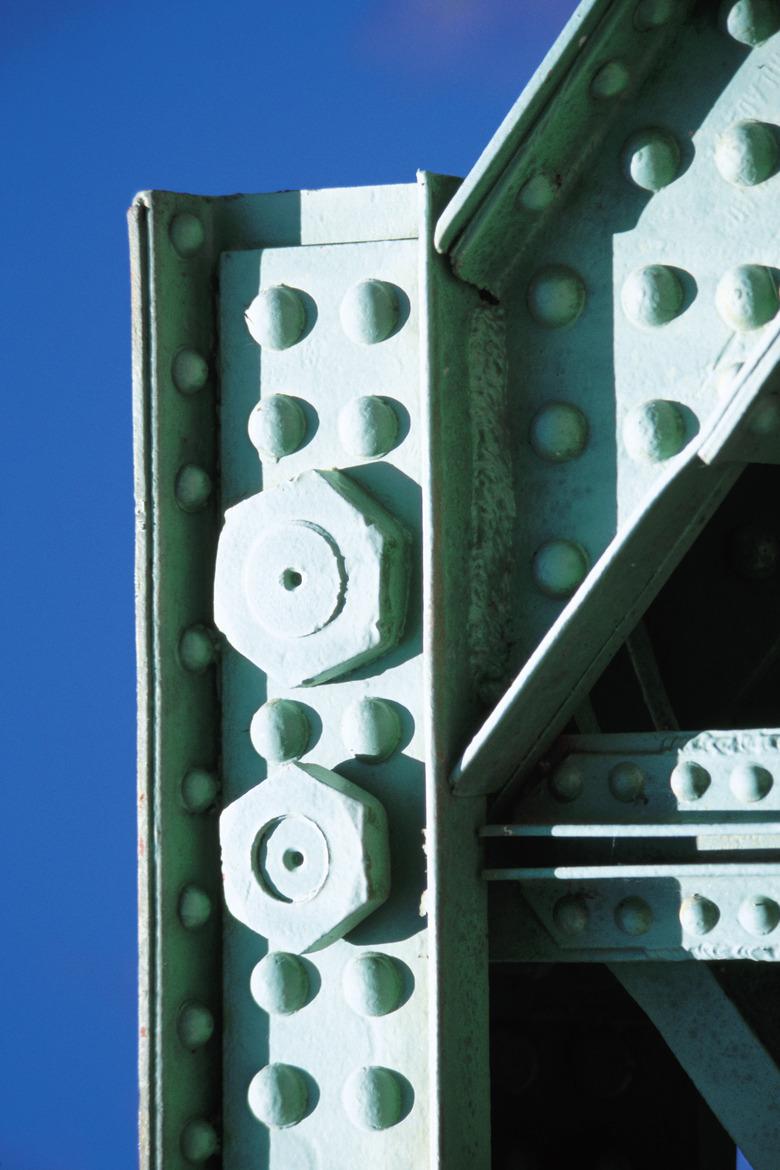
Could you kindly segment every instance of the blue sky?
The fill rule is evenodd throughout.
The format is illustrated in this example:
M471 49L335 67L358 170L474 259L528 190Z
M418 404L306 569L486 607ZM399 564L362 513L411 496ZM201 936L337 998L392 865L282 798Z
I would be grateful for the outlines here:
M5 285L1 323L4 378L2 630L5 759L3 864L7 867L2 911L4 1020L0 1040L5 1085L0 1134L0 1170L121 1170L135 1166L135 867L134 686L129 305L125 209L138 189L159 188L209 193L410 181L417 167L464 175L573 9L573 0L340 0L291 4L230 0L211 6L165 0L139 5L111 0L5 0L0 17L0 108L4 111L3 262Z

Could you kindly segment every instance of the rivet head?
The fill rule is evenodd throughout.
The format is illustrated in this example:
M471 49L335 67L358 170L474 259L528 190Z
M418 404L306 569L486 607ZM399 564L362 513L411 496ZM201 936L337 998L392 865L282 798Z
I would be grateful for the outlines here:
M601 67L595 75L591 83L591 94L598 99L605 100L611 99L620 95L627 89L630 79L630 74L628 68L622 61L616 60L607 63Z
M562 265L552 265L539 270L532 279L528 287L527 300L530 313L537 323L547 328L558 328L572 324L580 315L584 307L586 296L584 284L579 276L571 269Z
M284 285L277 285L261 291L251 303L245 314L246 325L254 340L260 345L273 350L283 350L292 346L300 340L306 324L306 314L304 304L297 291Z
M581 795L584 785L584 773L578 762L570 758L566 760L556 768L548 782L548 788L555 799L561 802L571 802L575 800Z
M671 183L678 176L680 161L679 145L673 135L659 128L648 128L636 132L627 142L624 148L624 163L627 175L636 186L651 192L657 192Z
M284 952L270 952L254 966L250 981L250 991L257 1005L270 1014L291 1014L301 1009L307 1003L310 993L309 977L304 963L295 955Z
M279 524L254 541L244 569L243 580L246 601L255 621L273 637L290 639L306 637L329 625L339 613L344 603L346 578L343 561L332 541L322 530L307 521L294 521Z
M216 659L216 641L211 631L203 625L194 625L183 632L179 644L179 658L184 668L191 673L199 674L204 672Z
M400 313L398 297L394 286L384 281L372 279L356 283L347 291L340 305L340 318L343 329L350 339L361 344L375 344L386 340L396 329Z
M398 963L390 956L374 953L367 953L358 956L346 965L343 972L342 985L345 1000L356 1013L365 1017L380 1017L388 1014L399 1008L403 995L403 981Z
M718 907L714 902L700 894L695 894L684 899L680 907L679 916L682 927L688 933L699 936L705 935L714 929L720 919L720 912Z
M169 225L169 237L176 252L183 258L189 258L197 254L202 247L205 239L205 234L203 226L199 218L190 212L183 212L174 216Z
M717 286L715 300L717 310L724 322L739 333L761 327L774 317L778 308L778 295L774 277L769 268L754 263L735 267L723 275Z
M645 786L645 776L642 770L636 765L625 760L612 768L609 774L609 788L614 798L625 803L632 803L641 797Z
M634 20L635 27L643 31L660 27L668 23L681 8L685 6L680 4L679 0L641 0L635 11Z
M186 773L181 782L181 800L188 812L195 814L206 812L214 806L219 789L219 782L216 775L212 772L201 768L193 768Z
M184 1126L180 1138L180 1145L181 1151L186 1160L194 1164L199 1164L205 1162L219 1150L219 1139L214 1126L204 1119L193 1119Z
M352 1122L358 1127L370 1130L382 1130L394 1126L402 1117L402 1094L399 1079L390 1069L374 1066L356 1069L346 1081L342 1093L342 1101L346 1112Z
M195 1050L206 1044L213 1034L215 1025L214 1018L210 1010L200 1003L184 1003L179 1013L177 1021L177 1030L180 1041L185 1048Z
M614 916L617 927L622 933L633 936L637 936L646 933L651 927L653 920L652 912L648 904L640 897L632 896L624 899L617 905Z
M176 389L181 393L187 395L196 393L203 388L208 380L209 368L207 360L197 351L185 348L179 351L174 357L171 368L171 376Z
M528 211L535 212L540 212L546 209L553 202L558 190L558 185L548 174L541 172L526 181L519 191L517 197L518 206Z
M729 780L729 786L736 799L743 803L754 803L763 799L770 791L773 785L773 778L771 773L765 768L755 764L746 763L737 765L732 771Z
M177 475L175 483L175 494L177 503L182 510L188 513L193 513L202 510L208 503L213 490L212 480L208 473L203 468L192 464L182 466Z
M401 738L401 722L395 707L384 699L373 697L365 697L350 704L345 711L341 723L341 738L352 755L368 762L379 762L388 758L397 748Z
M310 735L310 725L303 706L294 700L280 699L272 699L258 709L252 719L250 727L250 736L253 746L259 755L274 763L298 759L306 752Z
M192 884L185 887L180 894L178 905L178 917L183 927L188 930L197 930L206 924L211 916L212 910L212 903L209 895L198 886Z
M623 422L622 433L623 442L629 456L637 462L658 463L679 454L686 442L686 427L681 412L673 402L658 399L647 402L630 411Z
M394 447L398 436L398 419L391 405L384 399L377 396L363 396L352 399L341 409L338 419L338 431L341 444L345 451L352 455L368 458L378 457L385 454Z
M299 1070L289 1065L274 1063L266 1066L253 1077L248 1090L248 1101L250 1109L257 1120L271 1128L284 1128L295 1125L303 1119L308 1108L308 1091L306 1081Z
M728 128L717 140L714 156L717 169L725 180L737 186L754 186L768 179L775 171L778 159L778 146L773 128L759 121L742 121Z
M689 760L683 760L676 765L671 774L670 782L673 793L680 801L691 802L700 799L710 786L711 780L710 774L701 765Z
M553 910L553 918L555 925L560 932L569 936L581 935L587 928L589 921L589 911L584 897L580 895L566 895L557 901Z
M780 28L780 5L774 0L726 0L722 7L722 18L729 34L736 40L750 47L754 47L764 42Z
M657 263L638 269L629 275L622 288L621 301L627 317L635 324L642 327L653 328L666 324L678 316L683 306L684 294L680 279L672 268Z
M589 429L585 415L574 405L561 402L550 402L541 407L532 420L530 431L530 440L533 449L538 456L550 462L564 462L578 457L587 445Z
M549 597L556 599L564 599L570 597L580 585L587 574L588 564L586 553L578 543L572 541L559 539L549 541L540 546L534 555L532 566L533 578L538 588Z
M296 451L303 443L307 428L305 415L300 405L291 397L281 394L275 394L262 399L249 415L248 424L248 432L250 440L261 456L279 459Z
M754 895L743 900L738 913L738 918L741 925L748 933L759 936L768 934L774 931L780 921L780 906L771 898L761 895Z

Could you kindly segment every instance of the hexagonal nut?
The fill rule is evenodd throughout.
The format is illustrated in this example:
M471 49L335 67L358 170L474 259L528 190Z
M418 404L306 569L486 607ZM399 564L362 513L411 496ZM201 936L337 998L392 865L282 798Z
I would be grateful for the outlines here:
M233 916L269 941L273 949L299 953L321 949L344 935L387 899L390 889L390 865L386 814L380 801L337 774L317 765L287 764L222 811L220 825L225 903Z
M313 470L228 508L218 546L214 598L215 622L236 650L271 676L289 686L326 682L377 658L397 644L403 633L409 586L409 539L402 526L361 488L341 472Z

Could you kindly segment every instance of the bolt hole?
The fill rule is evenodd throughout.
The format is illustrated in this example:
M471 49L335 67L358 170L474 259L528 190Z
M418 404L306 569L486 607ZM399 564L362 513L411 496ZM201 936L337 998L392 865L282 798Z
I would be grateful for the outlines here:
M289 849L284 852L282 860L285 867L288 871L293 871L301 867L304 862L304 857L302 853L296 850Z
M296 589L302 584L303 578L299 572L293 569L288 568L281 574L280 582L285 590L292 591Z

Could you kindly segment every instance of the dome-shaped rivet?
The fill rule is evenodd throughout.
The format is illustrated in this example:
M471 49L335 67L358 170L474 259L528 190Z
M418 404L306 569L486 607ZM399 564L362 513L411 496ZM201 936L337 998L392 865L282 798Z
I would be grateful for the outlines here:
M367 458L377 457L385 454L394 447L398 436L398 418L391 405L385 400L377 396L363 396L352 399L341 409L338 419L338 431L341 444L345 451L351 455Z
M622 429L623 443L630 457L636 461L652 463L661 462L678 454L686 444L686 427L681 412L674 403L663 400L652 400L637 407L626 416Z
M207 471L201 467L193 464L189 464L182 467L178 472L175 483L175 494L177 503L182 510L188 513L192 513L202 510L210 499L213 489L212 481Z
M403 997L403 981L398 963L389 956L373 953L367 953L358 956L344 967L342 984L345 1000L357 1014L367 1017L377 1017L385 1015L397 1009Z
M305 438L307 426L303 410L295 399L283 394L274 394L263 399L254 407L249 416L247 428L250 440L259 453L274 459L279 459L298 450Z
M778 295L774 276L768 267L755 264L747 264L735 268L725 273L718 283L715 300L717 309L724 322L736 331L745 332L762 326L774 317L778 309Z
M248 1103L253 1115L264 1124L272 1128L285 1128L297 1124L305 1116L308 1106L308 1091L305 1079L299 1070L289 1065L275 1063L264 1067L253 1077L248 1090Z
M352 755L369 762L378 762L386 759L396 750L401 738L401 724L399 716L394 706L381 698L365 697L348 706L341 720L341 738Z
M305 328L306 314L302 299L296 291L284 285L277 285L261 291L254 299L247 310L245 316L247 327L251 335L258 344L273 350L285 350L298 342Z
M252 719L250 727L250 736L253 746L259 755L274 763L300 758L306 751L310 735L310 725L304 709L301 704L293 700L281 699L272 699L259 708Z
M754 803L764 799L773 786L773 778L771 773L765 768L755 764L746 763L737 765L731 772L729 780L729 786L736 799L743 803Z
M636 132L626 143L623 154L625 168L628 176L637 186L647 191L656 192L670 184L678 175L680 162L680 153L678 144L674 136L664 130L656 128L648 128Z
M684 296L683 288L679 278L673 269L658 263L638 269L629 275L622 288L621 301L627 317L636 325L651 328L666 324L678 316L683 306Z
M393 1126L400 1120L402 1111L402 1094L399 1079L390 1069L374 1066L356 1069L346 1081L342 1093L342 1101L348 1116L357 1127L372 1130L382 1130Z
M213 1156L219 1149L219 1140L215 1127L205 1120L196 1118L190 1121L184 1126L180 1138L180 1148L185 1160L197 1165L205 1162Z
M699 936L705 935L714 929L720 919L720 912L718 906L709 899L698 893L683 900L680 909L679 916L682 927L686 932Z
M539 547L534 555L532 567L533 577L538 588L548 596L557 599L568 598L574 593L587 575L588 567L587 557L583 548L575 542L567 540L551 540Z
M571 324L578 318L584 308L586 296L582 279L571 269L562 265L551 265L540 270L534 275L528 287L527 300L530 313L536 322L547 328L557 328Z
M737 186L754 186L768 179L776 170L778 159L778 145L773 128L759 121L742 121L728 128L717 140L714 156L717 169L725 180Z
M195 885L187 885L181 893L178 905L178 917L183 927L188 930L195 930L200 928L209 920L212 910L212 904L209 895L199 887Z
M309 977L304 963L295 955L284 952L270 952L254 966L250 981L250 991L257 1005L270 1014L290 1014L299 1010L307 1003L310 993Z
M754 47L764 42L780 28L780 6L776 0L726 0L722 7L722 19L729 34L736 40L750 47Z
M348 290L343 299L340 308L340 317L342 326L349 339L361 344L375 344L386 340L394 331L398 323L400 311L398 298L394 286L381 280L371 279L356 284Z
M738 919L743 928L751 934L759 936L771 933L780 922L780 906L771 898L760 894L743 899L738 914Z
M213 1034L215 1025L214 1018L210 1010L202 1004L192 1002L183 1005L179 1013L177 1021L177 1030L180 1041L185 1048L192 1050L199 1048L206 1044Z
M589 911L584 897L580 895L566 895L557 901L553 910L553 917L556 927L564 934L570 936L581 935L586 929L589 922Z
M594 97L604 100L611 99L620 95L627 89L630 79L630 74L626 65L621 61L616 60L607 63L601 67L595 75L591 83L591 92Z
M566 759L555 769L548 782L548 788L555 799L562 802L570 802L575 800L581 795L584 785L584 775L582 767L576 760Z
M672 790L678 800L688 802L700 799L710 786L711 780L710 774L699 764L689 760L683 760L678 763L672 771L670 781Z
M216 775L211 771L200 768L193 768L186 773L182 780L180 789L182 803L188 812L195 814L202 813L213 807L219 790L219 782Z
M197 254L202 247L205 239L205 233L202 223L194 214L187 212L182 212L173 217L169 226L169 237L176 252L183 258L189 258Z
M587 444L589 428L585 415L574 405L561 402L550 402L541 407L532 420L530 431L530 439L533 450L539 457L551 462L564 462L575 458L581 454Z
M185 348L179 351L174 357L171 368L171 376L176 389L181 393L187 395L194 394L203 388L208 380L209 368L207 360L197 351Z
M626 761L618 764L611 769L608 780L610 791L614 798L625 803L635 802L642 794L645 786L645 777L643 772L636 764Z
M651 927L653 920L653 914L648 904L641 898L633 896L623 899L615 909L615 921L620 931L627 935L636 936L646 933Z
M685 4L680 5L680 0L641 0L635 11L634 20L635 27L643 31L660 27L668 23L676 15Z
M542 172L527 180L518 192L517 199L518 206L528 211L535 212L540 212L546 209L553 202L558 190L558 185L550 176Z
M194 625L183 632L179 644L179 658L184 668L191 673L197 674L202 673L215 661L217 650L217 645L215 637L209 629L202 625Z

